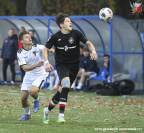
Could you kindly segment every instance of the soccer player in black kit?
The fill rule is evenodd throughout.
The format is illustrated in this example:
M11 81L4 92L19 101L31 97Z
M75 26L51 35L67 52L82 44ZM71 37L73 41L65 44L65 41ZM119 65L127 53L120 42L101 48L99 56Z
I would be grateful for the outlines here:
M46 66L45 70L48 71L52 71L53 68L51 64L49 63L48 58L48 51L54 44L55 50L55 62L58 75L60 80L61 86L59 90L57 92L53 97L48 107L44 108L44 114L43 121L46 125L49 121L49 115L50 111L58 104L59 101L59 110L58 123L64 123L66 122L64 118L64 112L66 104L67 103L69 90L71 86L77 75L79 68L79 64L80 50L79 45L80 47L80 41L88 46L90 51L93 52L89 55L92 60L96 60L98 57L94 46L91 42L84 38L84 37L81 32L80 32L76 30L72 30L72 23L68 15L63 13L59 13L56 18L56 22L59 27L60 27L60 31L59 31L50 37L50 38L46 43L46 45L43 51L43 55Z

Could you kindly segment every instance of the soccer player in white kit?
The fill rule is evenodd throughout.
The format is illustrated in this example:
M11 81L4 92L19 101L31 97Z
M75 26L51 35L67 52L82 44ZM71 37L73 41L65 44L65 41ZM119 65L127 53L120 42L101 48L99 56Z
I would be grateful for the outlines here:
M17 53L18 60L19 66L21 66L26 73L24 77L23 82L21 88L21 101L23 109L25 113L19 120L27 120L31 119L30 108L29 109L28 96L31 95L34 99L34 105L33 112L37 112L39 109L39 98L38 93L45 81L48 74L49 73L45 72L44 64L43 60L41 56L41 53L44 48L44 46L42 45L34 44L33 45L32 40L28 32L24 31L19 34L19 39L23 45L23 46ZM53 53L55 51L52 49L49 51Z

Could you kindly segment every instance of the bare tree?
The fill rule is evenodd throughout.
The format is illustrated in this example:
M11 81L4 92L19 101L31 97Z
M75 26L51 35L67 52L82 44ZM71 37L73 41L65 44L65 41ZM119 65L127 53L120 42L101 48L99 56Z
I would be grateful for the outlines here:
M42 0L27 0L26 9L27 15L30 16L43 16L43 9Z

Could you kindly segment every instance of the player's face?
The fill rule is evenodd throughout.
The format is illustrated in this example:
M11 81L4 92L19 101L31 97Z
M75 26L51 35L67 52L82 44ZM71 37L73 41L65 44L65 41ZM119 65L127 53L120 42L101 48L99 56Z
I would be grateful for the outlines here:
M70 19L71 18L66 17L68 18L65 18L64 23L63 22L62 27L66 30L71 31L72 29L72 23Z
M19 31L20 34L22 32L26 30L22 27L21 27Z
M104 57L104 62L108 63L109 61L109 57Z
M33 37L34 37L34 33L31 31L29 31L30 36Z
M32 44L32 40L29 34L25 34L23 37L23 40L21 42L24 44Z
M9 30L8 33L9 37L12 37L14 35L14 31L13 30Z
M84 51L83 53L85 57L88 57L89 56L89 52L88 51Z

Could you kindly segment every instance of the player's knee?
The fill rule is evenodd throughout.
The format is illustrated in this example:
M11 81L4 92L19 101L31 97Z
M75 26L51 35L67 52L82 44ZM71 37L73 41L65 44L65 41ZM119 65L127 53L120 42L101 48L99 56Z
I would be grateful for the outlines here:
M63 89L65 87L70 88L70 82L67 80L63 85Z
M85 71L80 71L80 75L81 74L85 73Z
M32 97L33 96L36 94L36 91L34 90L30 90L29 93Z
M86 77L86 73L84 71L81 76L84 77Z
M54 72L52 72L51 71L50 76L55 76Z
M32 85L30 89L29 88L29 93L32 97L33 96L39 91L39 88L33 85Z

